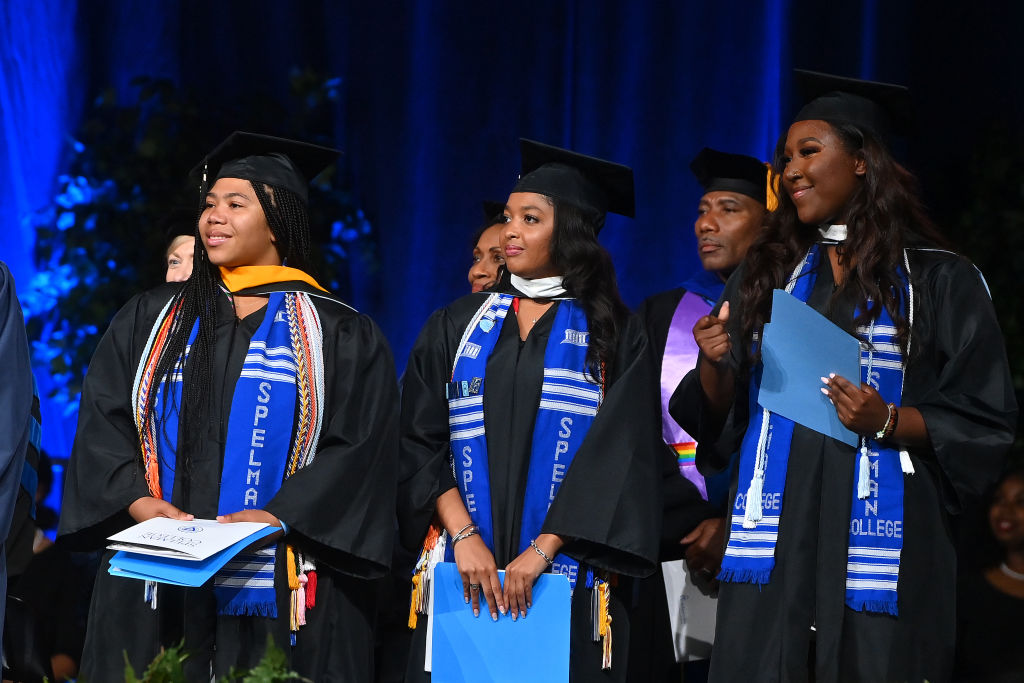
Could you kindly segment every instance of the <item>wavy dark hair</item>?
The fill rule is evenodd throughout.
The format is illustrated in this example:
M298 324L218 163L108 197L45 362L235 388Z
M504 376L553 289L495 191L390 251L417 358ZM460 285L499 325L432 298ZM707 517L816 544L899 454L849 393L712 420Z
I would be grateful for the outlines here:
M846 152L865 161L866 171L853 195L835 220L848 226L848 237L839 250L840 262L849 265L849 272L833 296L833 300L852 292L862 311L855 321L860 326L878 317L884 304L896 326L898 340L905 353L910 327L902 312L905 292L898 274L903 265L903 249L912 246L932 246L948 248L947 242L928 217L919 196L915 177L896 161L882 141L872 132L846 122L824 120L837 136ZM769 315L773 288L783 288L793 270L819 236L817 226L800 222L794 202L785 191L779 191L777 209L769 216L766 228L750 247L745 262L745 275L740 287L740 297L745 303L746 314L740 322L743 341L748 348L755 332L762 328ZM773 172L781 177L785 170L784 135L776 147Z
M586 315L589 328L590 342L587 353L587 370L593 378L606 378L613 377L613 365L622 329L629 312L618 291L616 275L610 254L597 240L597 234L604 222L603 214L548 197L554 209L554 228L550 247L552 264L562 273L564 289L578 301Z
M198 320L197 335L189 351L188 370L182 392L182 403L179 407L179 432L184 437L178 445L176 464L188 468L207 431L202 422L209 414L209 401L213 379L215 336L217 321L216 297L221 295L221 280L218 267L210 262L198 228L207 193L203 192L194 227L195 244L193 273L174 295L171 305L177 308L165 343L156 362L154 381L159 383L173 372L184 368L184 354L192 328ZM311 275L311 244L308 213L305 203L292 191L278 186L271 186L250 178L244 178L250 183L263 210L282 261ZM142 423L147 424L155 416L157 391L150 391L143 409ZM162 404L166 407L170 402L165 398Z

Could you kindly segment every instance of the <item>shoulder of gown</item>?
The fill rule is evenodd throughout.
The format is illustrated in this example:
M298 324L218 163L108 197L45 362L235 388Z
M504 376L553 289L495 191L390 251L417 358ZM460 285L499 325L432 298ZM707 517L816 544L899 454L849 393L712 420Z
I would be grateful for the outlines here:
M600 409L575 456L562 484L549 509L542 531L571 539L562 551L587 564L626 575L645 576L654 571L658 559L660 530L663 508L661 484L664 445L661 441L655 371L648 340L641 319L631 314L623 328L615 355L615 369Z
M435 510L437 497L456 485L449 464L448 408L443 386L449 380L455 354L462 335L471 318L487 299L487 292L463 296L451 304L435 311L424 324L410 353L402 383L398 501L397 510L400 540L404 547L414 551L421 545Z
M143 472L138 435L134 420L131 396L138 363L156 319L181 285L170 282L134 296L117 312L103 335L91 360L83 385L77 428L66 475L58 535L71 548L93 549L103 545L107 536L133 524L126 508L138 498L149 495Z
M341 302L325 298L314 298L323 331L325 402L322 426L313 462L288 477L266 508L289 526L289 541L340 571L363 579L385 575L390 564L396 489L398 406L398 388L392 355L386 339L374 321Z
M966 502L981 495L1000 473L1007 452L1013 441L1017 415L1017 406L1003 338L988 289L978 269L964 257L950 252L936 250L910 249L911 280L915 287L915 314L905 379L904 402L922 412L932 449L911 449L911 456L927 461L934 459L941 469L946 506L951 511L959 511Z

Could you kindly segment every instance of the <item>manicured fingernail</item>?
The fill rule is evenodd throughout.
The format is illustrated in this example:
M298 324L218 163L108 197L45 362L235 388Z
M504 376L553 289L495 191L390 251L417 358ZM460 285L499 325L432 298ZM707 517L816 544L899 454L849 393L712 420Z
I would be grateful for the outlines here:
M829 395L829 391L827 388L821 387L823 388L820 388L821 393L822 393L827 396Z
M834 373L830 373L829 376L831 378L835 378L836 376L836 374Z
M491 614L493 622L494 621L498 621L498 615L496 612L492 612Z
M499 612L503 615L507 614L506 613L506 609L502 606L500 607L499 608Z
M480 612L479 609L475 609L473 610L475 618L476 617L479 617Z
M464 595L464 600L466 604L469 604L470 602L470 598L465 596Z
M825 377L820 377L821 381L825 384L828 385L830 380L829 379Z

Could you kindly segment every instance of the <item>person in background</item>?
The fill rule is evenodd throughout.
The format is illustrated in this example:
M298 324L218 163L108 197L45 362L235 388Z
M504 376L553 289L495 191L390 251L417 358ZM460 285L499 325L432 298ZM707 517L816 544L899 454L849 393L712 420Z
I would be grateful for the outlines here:
M53 680L60 681L71 680L76 676L84 642L85 622L80 608L83 598L85 572L63 546L54 543L44 534L52 528L45 526L44 519L50 518L55 527L57 518L53 511L42 515L44 502L53 484L52 464L44 451L39 456L39 476L36 497L37 520L33 550L34 554L20 577L11 582L10 593L24 604L29 615L25 628L31 628L34 636L34 652L50 666L47 675Z
M1000 478L989 500L985 535L992 549L983 570L966 574L958 587L957 632L957 656L954 680L960 683L1007 683L1024 680L1024 651L1021 647L1021 625L1024 621L1024 469L1018 467L1007 472Z
M167 269L165 278L166 282L186 282L192 273L193 259L196 242L195 237L191 235L178 235L168 245L165 256Z
M702 354L676 395L700 391L696 460L704 473L727 469L737 449L729 538L721 567L717 623L709 680L717 683L746 680L819 681L948 681L954 664L956 563L949 516L985 490L998 475L1012 440L1017 408L1000 328L984 281L972 263L943 247L945 241L923 211L913 176L894 159L886 144L893 132L909 127L909 93L901 87L802 71L798 76L807 102L793 120L773 170L781 178L780 204L728 283L718 306L695 324L694 335ZM832 412L855 437L856 447L756 405L763 367L759 344L777 288L783 288L860 342L859 374L849 378L823 369L820 408Z
M477 293L490 288L498 280L499 270L504 264L504 258L501 252L500 243L500 228L504 221L503 210L505 205L501 202L483 201L484 222L474 235L472 256L473 261L468 274L468 279L472 287L472 292Z
M23 469L33 442L38 446L38 432L33 430L33 408L34 383L31 367L31 358L21 306L18 300L13 276L5 263L0 260L0 365L3 369L3 379L0 383L0 536L6 541L0 549L0 595L7 595L8 560L6 544L22 482ZM4 629L4 606L0 604L0 635ZM29 557L31 553L31 534L27 545ZM24 508L22 517L29 518L29 510ZM28 486L34 494L35 480ZM33 480L36 472L33 468L31 472Z
M132 298L116 315L96 350L84 385L77 432L67 473L58 540L75 547L100 548L110 534L155 517L261 522L280 529L270 544L241 553L203 587L186 589L111 576L103 567L96 579L82 664L82 677L91 681L122 680L126 662L140 672L162 648L184 641L186 679L199 681L258 664L271 638L293 670L311 680L366 682L373 678L374 579L386 576L391 558L397 462L397 383L389 347L375 323L323 289L312 275L307 183L337 157L336 149L236 131L201 162L203 208L195 236L203 242L190 278L182 285L166 284Z
M690 395L689 421L682 426L669 413L669 400L684 375L695 367L698 350L691 331L698 318L707 315L725 288L725 282L745 257L748 248L763 230L768 214L769 197L774 205L774 192L768 191L768 165L752 157L704 148L692 161L689 167L704 191L698 203L694 231L702 267L677 288L648 297L637 311L647 330L660 379L661 432L664 445L664 476L665 516L662 529L662 561L685 557L689 571L709 578L717 574L724 550L726 499L729 473L707 482L695 468L695 440L689 433L694 432L699 396ZM638 610L634 611L630 663L630 680L638 682L679 681L679 666L675 661L664 581L660 571L641 582ZM686 665L687 681L696 680L707 660Z

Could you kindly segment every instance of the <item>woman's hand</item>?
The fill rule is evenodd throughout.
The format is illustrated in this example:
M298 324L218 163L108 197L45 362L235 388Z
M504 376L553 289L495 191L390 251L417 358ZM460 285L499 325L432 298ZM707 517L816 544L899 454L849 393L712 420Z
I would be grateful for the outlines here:
M833 374L826 378L822 378L824 385L822 391L834 405L838 416L843 425L857 434L872 437L885 426L889 416L889 411L886 403L874 388L864 382L858 386L838 375Z
M221 523L248 522L266 523L271 526L281 527L281 522L276 516L262 509L249 509L225 515L217 515L216 520Z
M216 519L219 523L249 522L264 523L278 528L279 530L261 538L251 545L244 548L243 552L251 552L275 543L284 535L282 524L276 516L262 509L248 509L225 515L218 515Z
M480 616L480 596L482 592L493 621L498 619L498 612L505 615L506 609L494 556L478 534L460 540L454 547L454 557L462 579L465 601L472 604L474 616Z
M539 576L549 568L548 561L532 546L527 548L508 565L505 570L504 592L505 600L513 620L526 616L528 609L532 607L532 587ZM550 558L555 558L564 542L559 536L551 534L541 534L534 541L541 550Z
M170 503L162 499L149 496L137 498L128 508L128 513L138 523L157 517L161 517L183 521L190 521L194 519L193 515L182 511Z
M731 340L726 329L726 324L729 318L729 302L725 301L720 310L718 316L708 315L700 317L692 329L694 338L705 359L713 364L719 363L731 349Z

